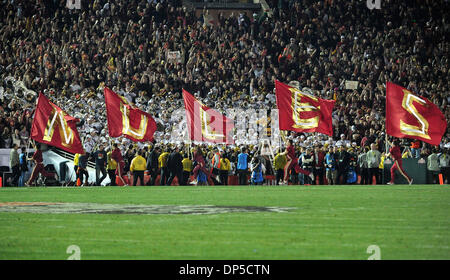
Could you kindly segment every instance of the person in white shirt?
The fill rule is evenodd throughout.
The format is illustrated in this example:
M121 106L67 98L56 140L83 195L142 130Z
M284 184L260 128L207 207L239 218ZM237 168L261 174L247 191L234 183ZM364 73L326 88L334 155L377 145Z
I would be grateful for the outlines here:
M449 149L447 148L445 148L441 150L442 152L438 154L439 158L439 160L440 170L443 176L443 180L445 184L448 184L450 181L450 160Z
M432 152L427 158L427 160L428 182L434 184L438 184L439 182L439 178L438 176L440 172L440 162L439 157L437 153L438 152L436 148L432 148Z
M91 154L92 152L92 151L96 145L96 142L93 140L91 135L89 134L87 134L85 139L83 145L85 149L86 154Z
M341 134L340 137L340 138L336 143L337 146L341 146L346 147L351 144L351 141L346 139L346 138L345 134Z

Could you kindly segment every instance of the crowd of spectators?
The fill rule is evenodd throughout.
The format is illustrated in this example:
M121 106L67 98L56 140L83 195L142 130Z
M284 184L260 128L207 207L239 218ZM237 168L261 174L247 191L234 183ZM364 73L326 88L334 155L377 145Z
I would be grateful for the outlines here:
M102 142L108 142L105 110L99 108L103 102L103 86L108 86L154 116L158 123L158 130L155 134L156 142L170 142L170 134L176 122L171 115L175 110L183 107L181 88L192 93L206 105L223 112L228 108L275 109L274 81L295 82L302 88L308 88L319 97L337 100L333 115L334 135L329 144L344 140L359 147L377 143L380 150L384 152L385 84L389 80L431 100L450 119L448 71L449 67L449 44L448 1L397 1L383 0L381 9L369 9L364 1L309 0L297 1L280 0L268 1L274 13L258 12L244 12L211 17L208 10L197 12L181 6L181 1L149 1L143 0L111 1L105 0L81 1L81 9L67 9L65 0L38 0L34 1L0 0L0 112L0 148L10 148L15 143L26 144L31 128L31 118L38 92L43 92L55 103L73 116L83 119L79 131L86 143L91 136ZM450 134L447 129L440 146L441 150L449 147ZM347 89L345 81L358 81L357 89ZM431 154L431 146L422 143L422 152ZM175 59L167 55L169 51L179 52Z

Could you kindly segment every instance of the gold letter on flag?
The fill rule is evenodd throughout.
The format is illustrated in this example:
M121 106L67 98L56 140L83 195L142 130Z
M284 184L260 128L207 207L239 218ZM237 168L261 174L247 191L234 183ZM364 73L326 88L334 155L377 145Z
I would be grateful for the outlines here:
M386 88L386 134L400 138L404 138L417 139L433 145L439 145L444 134L447 128L447 122L445 117L438 106L434 104L426 98L415 94L409 90L393 83L387 81Z
M323 99L315 96L311 93L296 88L280 82L276 80L275 85L275 89L278 112L279 128L281 130L286 130L298 132L317 132L332 136L333 135L332 120L331 116L335 101Z
M411 125L406 123L402 120L400 120L400 129L403 134L414 136L418 136L427 139L431 139L428 133L429 124L427 120L421 115L413 104L414 101L422 105L426 105L426 101L408 91L409 90L403 89L404 94L402 102L402 107L414 117L420 124L420 128L419 126Z
M139 142L152 141L154 132L156 131L156 123L151 115L135 107L123 97L106 87L105 87L104 92L107 114L109 136L114 137L124 136L132 141Z
M39 142L60 148L71 153L82 153L84 152L78 132L75 124L80 121L76 118L72 117L56 105L51 102L41 92L39 95L31 131L31 138ZM57 129L59 132L54 133Z
M295 123L292 128L309 129L318 127L319 123L319 116L317 115L311 118L301 118L301 113L306 112L319 111L321 106L317 107L312 104L308 102L301 102L302 97L306 97L310 98L315 101L318 102L317 98L311 95L304 93L299 90L295 88L288 88L292 93L292 105L293 119Z
M206 106L199 101L190 93L183 89L183 97L185 106L186 118L189 134L192 141L219 143L234 143L232 138L231 131L234 127L233 121L220 113Z
M52 112L48 119L46 127L44 132L43 139L45 141L51 142L52 140L55 128L55 124L59 129L60 137L65 141L61 141L61 144L67 147L71 146L73 142L74 136L72 129L68 126L67 122L64 117L66 113L62 111L58 111L52 104Z
M138 128L135 128L130 125L129 115L131 111L127 110L127 105L121 102L120 105L120 109L122 113L122 117L123 125L122 134L127 135L139 140L143 139L146 133L147 129L147 117L144 115L139 116L141 117L140 123Z

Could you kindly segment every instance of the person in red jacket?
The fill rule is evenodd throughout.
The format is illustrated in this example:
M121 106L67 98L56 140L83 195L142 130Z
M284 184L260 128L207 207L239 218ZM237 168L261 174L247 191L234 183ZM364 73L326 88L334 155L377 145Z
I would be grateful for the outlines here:
M32 157L35 163L35 166L33 170L30 179L24 185L29 186L34 183L34 182L37 178L40 172L44 177L55 177L57 180L57 174L46 171L43 162L43 157L42 152L40 149L40 145L39 143L35 144L34 142L35 141L31 142L35 151Z
M405 171L402 166L402 156L399 145L399 142L396 138L392 143L387 140L387 143L392 147L389 149L389 153L385 156L390 156L393 158L394 162L393 166L392 166L390 171L391 173L391 178L390 182L387 183L391 185L394 184L395 178L395 172L397 169L404 178L408 181L409 185L411 185L413 181L413 179L409 177Z
M207 169L206 171L206 165L205 158L204 160L202 149L199 147L201 146L198 146L194 148L194 161L196 164L195 168L193 170L193 181L189 183L192 184L197 184L197 177L200 170L209 178L210 177L210 173Z
M116 174L122 182L123 184L123 186L128 186L128 185L124 179L123 177L124 173L125 162L121 154L121 152L119 148L117 143L114 143L113 146L113 150L111 156L111 158L115 160L117 163Z
M284 182L283 182L279 184L285 185L289 184L288 183L289 170L294 169L296 173L300 173L304 174L308 176L313 180L314 180L314 176L312 172L303 169L299 166L298 162L298 158L296 157L295 148L293 144L293 140L289 139L287 143L286 142L287 146L285 152L282 154L285 154L287 158L287 162L284 168Z

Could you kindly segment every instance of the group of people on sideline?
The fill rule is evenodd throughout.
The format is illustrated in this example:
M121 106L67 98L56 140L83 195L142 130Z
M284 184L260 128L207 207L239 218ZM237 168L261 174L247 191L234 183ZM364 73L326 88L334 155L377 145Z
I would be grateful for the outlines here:
M393 184L395 176L399 173L411 185L412 179L403 168L402 159L416 156L411 150L415 143L407 147L402 147L399 140L388 141L388 150L380 149L376 143L361 147L349 145L314 145L310 147L298 146L292 139L288 139L283 147L275 147L272 154L263 152L262 146L243 146L239 147L198 145L169 145L155 144L151 146L147 145L141 148L134 144L124 147L117 143L113 143L110 148L101 143L90 153L74 154L74 171L78 187L91 185L101 186L108 175L110 181L109 185L185 185L257 185L268 184L285 185L289 184L302 185L384 184L384 163L387 158L391 158L392 166L390 172L391 179L387 184ZM12 174L10 185L15 186L29 185L34 184L40 172L45 177L58 175L45 170L39 144L33 142L34 154L29 158L25 147L19 148L16 144L10 151L10 166ZM425 160L427 168L427 183L439 183L439 175L442 174L442 181L448 183L450 167L450 158L447 148L432 147L431 150L423 149L418 156ZM95 163L95 182L89 183L88 161ZM33 166L30 178L26 181L25 174ZM30 160L34 161L34 166L28 164Z

